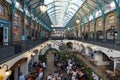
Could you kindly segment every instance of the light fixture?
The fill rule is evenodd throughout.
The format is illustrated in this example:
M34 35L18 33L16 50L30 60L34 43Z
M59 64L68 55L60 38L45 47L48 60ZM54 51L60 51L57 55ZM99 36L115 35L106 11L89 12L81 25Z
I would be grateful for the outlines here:
M44 13L47 11L47 6L45 4L41 4L40 6L40 10L43 14Z
M93 50L97 49L97 46L93 46L91 47Z
M112 36L114 36L115 28L116 27L112 26L109 28L111 29L110 34Z
M11 74L11 70L8 69L8 65L6 64L5 64L1 66L0 67L1 70L5 65L7 69L5 71L6 76L12 75Z
M31 57L35 56L35 53L33 53L32 52Z
M51 25L51 27L54 27L54 25Z
M80 20L76 20L77 25L79 22L80 24Z
M69 30L71 28L68 27L67 29Z

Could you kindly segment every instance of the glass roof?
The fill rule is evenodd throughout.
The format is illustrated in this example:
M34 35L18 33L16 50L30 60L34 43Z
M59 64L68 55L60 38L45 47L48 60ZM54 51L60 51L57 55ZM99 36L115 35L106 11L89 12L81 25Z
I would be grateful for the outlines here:
M85 0L44 0L44 2L47 6L48 8L47 12L53 24L53 25L61 27L63 27L70 21L68 20L72 20L71 19L79 8L80 6L81 8L81 6Z

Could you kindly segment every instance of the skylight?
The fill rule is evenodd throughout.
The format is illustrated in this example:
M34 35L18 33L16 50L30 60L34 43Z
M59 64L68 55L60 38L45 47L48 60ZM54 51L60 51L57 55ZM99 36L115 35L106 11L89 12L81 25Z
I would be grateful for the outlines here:
M48 11L47 12L53 24L54 25L58 26L63 27L66 25L76 12L79 8L80 6L81 8L81 6L85 0L45 0L45 3L48 7Z

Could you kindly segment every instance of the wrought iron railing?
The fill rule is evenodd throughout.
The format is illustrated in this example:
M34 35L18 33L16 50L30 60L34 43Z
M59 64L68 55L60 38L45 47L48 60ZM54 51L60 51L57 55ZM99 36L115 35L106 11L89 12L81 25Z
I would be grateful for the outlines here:
M83 39L74 37L69 37L65 38L66 39L71 40L76 40L82 42L84 42L96 45L103 47L104 47L117 50L120 51L120 44L117 44L118 40L108 40L108 39L104 41L103 39L91 39L93 38L89 39L91 38L87 39ZM63 40L65 39L64 38L60 38L56 37L58 38L51 38L51 40Z
M45 40L41 40L37 39L39 40L29 40L16 42L9 43L11 42L6 43L5 42L3 46L2 44L0 47L0 63L10 59L11 58L17 55L21 54L26 51L29 50L34 47L48 40L43 39Z
M37 39L39 40L28 40L24 41L14 42L10 43L12 42L4 43L3 44L5 45L0 45L0 63L10 59L10 58L15 56L18 55L19 55L28 50L29 50L34 47L48 40L45 40L47 39L41 40ZM68 38L70 40L76 40L82 42L84 42L96 45L103 47L104 47L117 50L120 51L120 45L117 45L116 43L109 40L104 41L102 40L98 40L88 39L88 40L77 38ZM61 38L56 37L58 38L51 38L51 40L63 40L67 38Z
M108 40L104 41L103 39L99 40L95 40L87 39L89 40L79 39L75 39L81 42L84 42L96 45L103 47L112 49L120 51L120 44L117 44L117 40L116 42L112 40Z

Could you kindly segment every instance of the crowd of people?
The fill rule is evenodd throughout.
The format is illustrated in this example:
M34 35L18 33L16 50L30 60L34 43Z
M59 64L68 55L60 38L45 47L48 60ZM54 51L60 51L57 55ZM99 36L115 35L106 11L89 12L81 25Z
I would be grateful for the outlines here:
M58 68L57 69L55 72L49 74L46 78L46 80L89 80L87 77L86 71L85 73L84 71L84 66L83 68L81 64L76 62L76 61L73 57L69 57L68 59L63 60L59 59L58 55L56 53L54 56L54 66ZM20 75L19 80L43 80L44 71L46 67L45 61L44 63L41 59L39 62L34 62L32 66L29 71L29 74L24 78L23 74L21 72L21 77Z
M64 74L64 73L59 70L55 71L54 73L50 73L47 77L47 80L67 80Z
M19 80L42 80L44 73L45 72L43 72L46 67L45 61L44 63L41 59L39 62L34 62L29 71L29 74L26 75L21 72L20 73Z
M55 61L55 66L58 67L58 70L53 73L51 73L47 76L47 80L89 80L86 75L88 75L83 71L84 67L83 67L75 61L76 60L72 57L65 60L60 60L56 58L60 58L55 54L55 60L54 63Z
M83 71L84 69L84 67L83 67L79 64L75 62L74 58L70 58L67 60L68 64L66 70L68 76L68 80L90 80L87 78L87 74Z

